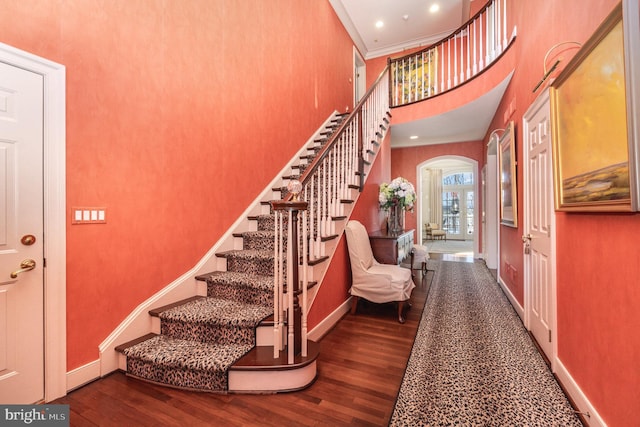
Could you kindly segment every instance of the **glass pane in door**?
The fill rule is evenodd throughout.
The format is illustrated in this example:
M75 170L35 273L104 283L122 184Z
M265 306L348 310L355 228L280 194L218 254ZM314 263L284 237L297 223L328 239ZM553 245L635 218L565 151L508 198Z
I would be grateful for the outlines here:
M460 221L460 200L457 192L445 191L441 194L443 195L442 204L443 217L442 224L442 229L446 231L448 237L461 236Z
M475 206L474 195L474 191L465 191L465 195L466 219L466 233L465 240L469 240L472 239L475 232L474 227Z

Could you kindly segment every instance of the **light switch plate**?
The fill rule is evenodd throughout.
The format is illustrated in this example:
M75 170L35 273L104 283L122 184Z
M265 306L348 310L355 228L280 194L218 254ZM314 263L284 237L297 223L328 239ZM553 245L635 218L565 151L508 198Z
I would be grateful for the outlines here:
M106 207L72 207L71 212L71 224L106 224Z

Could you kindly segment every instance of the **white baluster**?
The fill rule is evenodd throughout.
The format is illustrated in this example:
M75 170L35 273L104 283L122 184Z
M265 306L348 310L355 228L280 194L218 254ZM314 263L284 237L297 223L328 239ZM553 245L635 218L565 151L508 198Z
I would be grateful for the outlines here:
M439 76L438 71L438 62L442 63L442 54L438 54L438 47L437 45L435 50L436 54L436 58L437 60L435 68L436 70L436 78L433 85L434 89L434 95L438 93L438 83L442 77L442 72ZM442 47L440 47L441 52L442 51ZM442 88L439 89L442 91Z
M486 16L486 10L484 11L482 15L479 16L478 20L480 24L479 35L480 35L480 39L478 44L479 48L479 70L477 71L481 71L484 67L484 65L483 58L484 58L483 47L484 46L483 39L484 35L482 23L483 21L483 17Z
M316 211L317 209L316 230L316 244L315 255L318 259L321 255L321 243L322 223L323 219L322 212L321 179L321 172L318 168L315 173L313 178L316 183L317 202Z
M470 43L472 42L470 41L471 35L471 31L470 24L466 26L467 42L467 78L468 80L471 76L470 55L471 47Z
M451 89L451 63L450 58L451 60L450 49L451 44L449 38L446 42L447 44L447 89Z
M398 63L396 62L393 67L394 71L394 106L395 106L399 105L398 94Z
M340 147L339 145L339 141L336 141L336 145L333 151L333 186L332 184L333 192L333 212L334 216L340 216L340 194L339 190L340 186L340 166L338 162L339 158L338 155ZM331 221L331 223L335 226L335 221ZM335 234L335 230L334 232L333 229L331 234Z
M273 355L276 359L279 355L279 341L278 337L279 315L278 317L279 305L278 291L279 285L278 281L279 277L279 256L280 258L279 250L280 248L278 242L279 235L278 224L278 214L277 210L274 214L274 288L273 292L274 304L274 316L273 345L274 351Z
M478 70L477 63L477 24L478 18L473 21L473 71L473 75L477 74Z
M503 22L503 50L506 50L508 44L507 25L507 1L503 0L503 17L504 15Z
M301 353L302 357L307 357L307 299L308 277L307 235L307 212L303 210L302 217L302 240L303 246L302 250L303 254L302 273L302 299L301 303L302 317L301 331L302 335L301 346Z
M326 157L323 162L324 170L324 177L323 190L325 201L324 211L325 213L325 221L323 231L323 236L330 236L330 198L329 189L330 181L329 183L330 171L329 162Z
M288 359L288 363L292 364L294 360L295 341L294 330L295 323L294 308L294 284L292 283L293 275L294 262L292 254L293 245L298 243L292 241L292 213L290 210L288 213L287 238L287 255L286 259L287 263L287 298L288 302L287 311L288 339L287 341ZM295 264L297 267L297 262Z
M312 176L307 187L310 190L307 194L307 198L309 205L308 209L309 213L309 236L311 240L311 244L309 246L309 258L315 259L315 255L314 234L314 227L315 229L314 220L314 212L315 208L314 205L315 199L314 194L314 185L315 181Z

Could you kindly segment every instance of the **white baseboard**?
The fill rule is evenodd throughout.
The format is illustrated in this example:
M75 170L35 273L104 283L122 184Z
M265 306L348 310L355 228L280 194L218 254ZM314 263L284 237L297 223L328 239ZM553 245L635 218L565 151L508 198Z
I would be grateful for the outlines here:
M506 284L502 280L501 278L498 278L498 282L500 286L518 315L521 319L524 325L524 310L522 306L518 302Z
M589 427L606 427L607 425L600 416L584 394L560 360L556 357L556 375L558 380L577 408L577 410L583 414L583 418L587 423Z
M339 306L328 316L324 319L315 327L308 333L308 339L312 340L317 342L331 330L342 318L345 314L349 312L351 305L351 297L350 297Z
M84 385L101 377L100 360L98 359L66 373L66 387L67 393Z

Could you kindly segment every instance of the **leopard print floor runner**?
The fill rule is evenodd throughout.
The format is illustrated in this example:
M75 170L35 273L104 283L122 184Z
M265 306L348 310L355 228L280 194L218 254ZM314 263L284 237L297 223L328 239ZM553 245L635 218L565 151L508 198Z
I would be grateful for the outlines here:
M436 263L436 276L427 301L397 400L389 426L446 425L493 426L581 426L579 419L526 331L519 317L484 264L439 261L431 261Z

